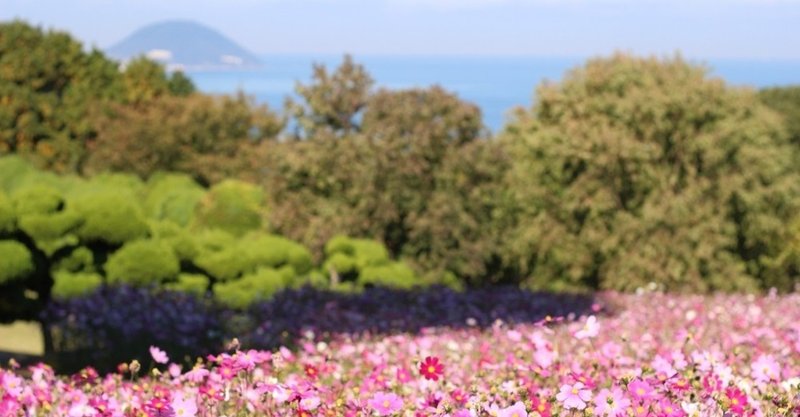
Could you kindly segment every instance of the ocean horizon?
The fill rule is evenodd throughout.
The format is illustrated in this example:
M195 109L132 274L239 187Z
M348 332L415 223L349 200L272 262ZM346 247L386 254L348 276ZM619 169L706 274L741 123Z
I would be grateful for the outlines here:
M457 94L460 98L476 104L481 108L485 125L495 133L502 128L511 110L517 106L530 107L536 86L545 81L558 81L569 70L584 63L587 58L558 58L511 56L404 56L354 55L355 61L365 66L378 88L401 89L438 85ZM331 71L342 61L342 55L282 54L260 55L264 66L255 69L233 70L186 71L201 92L216 94L229 94L241 91L275 110L281 111L286 97L292 96L297 82L307 83L311 80L313 62L323 64ZM721 77L730 84L758 88L783 85L800 84L800 61L727 59L689 60L709 67L711 76Z

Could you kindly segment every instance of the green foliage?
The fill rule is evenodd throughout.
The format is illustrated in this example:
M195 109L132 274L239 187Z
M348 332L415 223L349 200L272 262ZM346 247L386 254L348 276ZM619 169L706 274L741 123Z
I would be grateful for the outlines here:
M241 236L248 232L263 229L265 220L264 198L261 189L255 185L235 180L226 180L213 186L201 201L195 215L194 228L214 228L226 231L236 236Z
M29 250L19 242L7 240L0 240L0 285L26 279L34 270L34 266L32 256Z
M38 185L34 184L23 188L19 188L12 194L12 198L16 211L21 217L30 214L48 214L56 212L65 203L62 194L54 187L47 185Z
M759 97L767 106L780 113L783 118L788 132L793 143L800 145L800 86L790 86L786 87L779 87L767 88L759 91Z
M10 199L0 190L0 235L12 232L16 227L16 218L15 209Z
M342 63L334 72L329 74L324 65L315 64L313 70L313 81L307 85L297 83L296 92L303 100L302 105L287 99L287 110L293 115L297 122L297 136L309 138L319 135L345 135L358 130L357 117L366 105L370 90L374 82L363 66L355 63L350 55L346 55Z
M187 96L192 94L196 92L196 88L194 84L189 77L185 75L182 71L175 71L170 75L168 83L168 88L171 93L176 96Z
M0 23L0 100L3 104L0 108L0 154L17 153L59 171L71 171L77 168L83 155L85 142L95 134L87 120L91 107L120 96L121 88L118 71L114 63L95 50L86 52L81 44L65 33L53 31L45 31L18 21Z
M785 234L783 224L798 208L800 189L795 153L782 133L779 119L761 104L753 92L727 87L722 81L708 78L704 68L693 66L678 57L666 60L633 58L622 54L606 59L595 59L569 73L561 83L540 85L532 110L518 112L516 121L508 126L502 140L514 157L506 185L515 195L509 212L518 224L508 229L503 250L506 264L516 267L531 287L560 290L587 288L633 289L652 281L674 291L747 290L764 283L764 257L777 252Z
M364 285L380 286L398 289L409 289L424 284L415 273L407 264L400 262L391 262L380 265L365 266L359 275L357 284Z
M71 273L86 272L92 272L94 269L94 254L89 248L82 246L74 249L66 256L53 263L52 270L55 272L67 272Z
M176 278L180 270L180 265L178 259L166 243L156 240L138 240L127 243L111 255L105 265L105 270L108 282L112 284L147 285L158 285Z
M126 242L145 237L147 233L148 228L140 209L136 202L118 193L106 193L101 192L89 195L74 202L75 209L84 220L76 232L82 242L101 242L111 245L120 245Z
M171 282L164 285L165 288L170 290L183 292L201 296L205 295L209 288L210 284L209 278L200 274L196 274L180 273L176 282Z
M145 211L149 218L161 220L169 220L181 226L187 226L193 219L194 213L199 203L205 194L205 190L195 182L188 175L176 174L161 174L152 176L148 182L148 190L144 202Z
M295 271L290 268L279 269L267 268L259 268L258 270L239 279L234 281L219 283L213 286L213 290L214 296L217 301L226 306L233 308L244 309L256 301L267 299L279 291L289 287Z
M63 271L59 271L53 274L54 282L51 295L55 298L64 299L78 297L92 292L102 285L102 277L96 273L78 272L76 273Z
M294 272L302 274L308 272L312 266L312 261L310 252L300 244L279 236L252 234L240 239L218 251L211 253L201 251L195 260L196 264L215 279L223 281L229 281L255 271L261 267L279 268L285 266L291 267Z
M95 122L98 134L86 163L86 172L93 173L111 170L130 172L146 178L160 171L183 172L204 183L216 182L238 174L239 161L253 144L274 139L283 126L283 120L265 106L257 106L243 94L232 97L216 97L194 94L187 97L160 96L156 99L150 100L146 106L116 105L110 107L108 111L97 115Z

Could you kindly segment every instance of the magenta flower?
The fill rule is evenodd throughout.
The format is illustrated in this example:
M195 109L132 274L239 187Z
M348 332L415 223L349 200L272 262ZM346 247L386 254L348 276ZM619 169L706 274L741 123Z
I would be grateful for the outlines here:
M528 416L526 408L522 402L516 402L515 404L509 407L500 410L498 417L526 417Z
M594 412L597 417L616 417L625 414L625 411L631 404L630 400L625 397L623 391L619 387L615 387L611 390L607 389L602 389L595 398L595 405Z
M582 382L577 382L573 385L565 384L561 386L560 391L555 398L562 403L566 409L575 409L582 410L586 408L586 402L590 400L592 396L590 390L586 389Z
M377 412L379 416L385 416L393 414L400 410L403 405L402 401L396 394L392 393L378 392L372 398L369 402L369 405Z
M153 360L157 363L162 364L166 364L169 360L167 353L155 346L150 346L149 351Z

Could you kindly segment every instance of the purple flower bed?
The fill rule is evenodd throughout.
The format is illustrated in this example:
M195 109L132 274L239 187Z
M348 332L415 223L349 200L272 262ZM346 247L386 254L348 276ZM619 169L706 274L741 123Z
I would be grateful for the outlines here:
M403 332L418 332L425 327L488 327L498 319L508 323L531 323L540 321L549 315L558 316L580 315L591 311L593 300L591 296L538 293L529 292L510 287L476 289L460 292L438 287L415 291L400 291L373 287L361 293L342 293L306 288L281 292L268 301L257 304L245 311L224 310L210 300L176 292L127 287L105 287L87 296L68 300L53 301L43 313L42 319L50 338L52 361L61 370L75 370L90 363L97 368L108 370L125 360L146 357L150 345L162 346L180 357L189 358L221 349L225 341L237 336L246 348L271 349L284 345L290 346L305 332L312 331L319 336L341 334L381 334Z

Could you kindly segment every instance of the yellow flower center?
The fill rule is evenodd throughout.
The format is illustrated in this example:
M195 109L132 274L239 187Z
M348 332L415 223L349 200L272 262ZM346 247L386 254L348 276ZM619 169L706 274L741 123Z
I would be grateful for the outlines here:
M428 373L435 373L435 367L433 366L429 366L427 369Z
M572 394L578 394L579 390L576 388L572 388Z
M733 405L737 405L739 403L738 399L734 398L731 401Z

